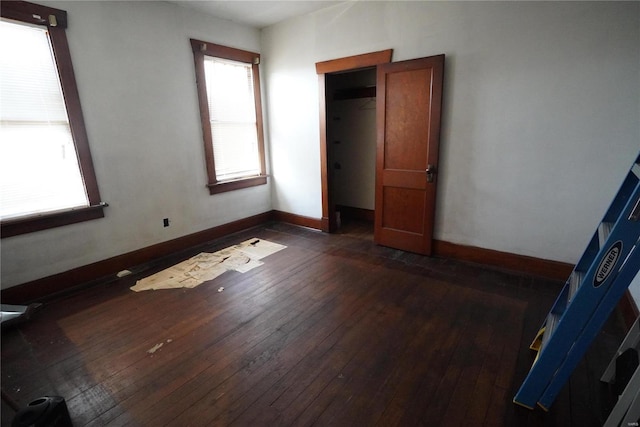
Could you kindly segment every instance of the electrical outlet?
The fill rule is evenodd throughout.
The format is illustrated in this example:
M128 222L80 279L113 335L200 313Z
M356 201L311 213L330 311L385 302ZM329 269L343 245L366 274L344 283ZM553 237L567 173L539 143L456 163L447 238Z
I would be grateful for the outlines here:
M164 218L163 221L163 226L165 227L169 227L170 223L169 218Z

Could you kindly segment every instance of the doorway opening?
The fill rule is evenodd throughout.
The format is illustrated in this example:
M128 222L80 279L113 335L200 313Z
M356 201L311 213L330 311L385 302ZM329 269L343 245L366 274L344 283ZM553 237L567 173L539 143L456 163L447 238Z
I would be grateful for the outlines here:
M375 206L376 130L376 67L372 67L359 70L326 74L326 132L329 193L336 227L331 231L339 231L344 221L355 220L368 222L373 230Z
M342 203L370 206L359 202L355 203L353 198L344 198L340 191L353 192L353 187L349 189L333 182L337 178L339 183L345 182L345 170L348 174L361 172L351 167L355 163L362 164L366 162L350 160L351 153L346 154L346 162L343 169L345 152L346 140L342 136L342 132L350 131L335 125L339 122L343 124L348 122L349 112L342 121L343 109L351 110L351 103L363 109L372 108L369 112L374 117L372 130L375 136L375 121L376 105L375 101L376 65L391 62L392 49L381 51L316 63L316 71L318 75L319 89L321 168L322 198L322 230L326 232L336 232L341 222L336 214L336 200L348 200ZM373 163L363 167L375 175L375 155ZM348 210L340 206L340 215ZM357 212L362 213L362 211L351 209L350 214ZM376 140L374 136L373 147L375 154ZM361 176L360 181L368 180ZM364 177L370 172L364 171ZM339 177L335 172L340 170ZM333 120L334 116L341 119ZM355 144L347 144L351 147Z

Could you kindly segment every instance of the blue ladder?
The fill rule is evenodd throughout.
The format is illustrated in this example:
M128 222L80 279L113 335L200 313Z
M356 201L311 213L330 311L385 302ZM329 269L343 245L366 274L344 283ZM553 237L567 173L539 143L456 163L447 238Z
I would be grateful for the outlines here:
M573 371L640 269L640 154L633 164L619 190L579 261L572 272L530 347L538 353L532 367L513 400L517 404L532 409L537 404L545 410L549 408Z

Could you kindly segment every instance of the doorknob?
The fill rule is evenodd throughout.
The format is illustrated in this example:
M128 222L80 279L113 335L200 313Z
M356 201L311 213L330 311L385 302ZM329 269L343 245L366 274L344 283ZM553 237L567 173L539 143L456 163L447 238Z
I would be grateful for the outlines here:
M434 181L434 177L436 172L436 168L435 165L431 164L428 164L426 170L427 182L431 183L432 182Z

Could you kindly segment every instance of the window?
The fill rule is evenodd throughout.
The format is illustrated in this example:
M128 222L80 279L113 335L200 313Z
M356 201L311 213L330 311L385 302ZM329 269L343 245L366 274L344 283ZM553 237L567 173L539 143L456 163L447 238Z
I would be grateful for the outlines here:
M266 184L262 118L259 80L259 54L192 39L191 43L194 54L196 77L204 139L209 191L213 194L258 185Z
M25 2L3 2L1 10L0 33L0 148L0 213L2 238L97 218L104 216L92 163L65 32L67 20L65 11Z

